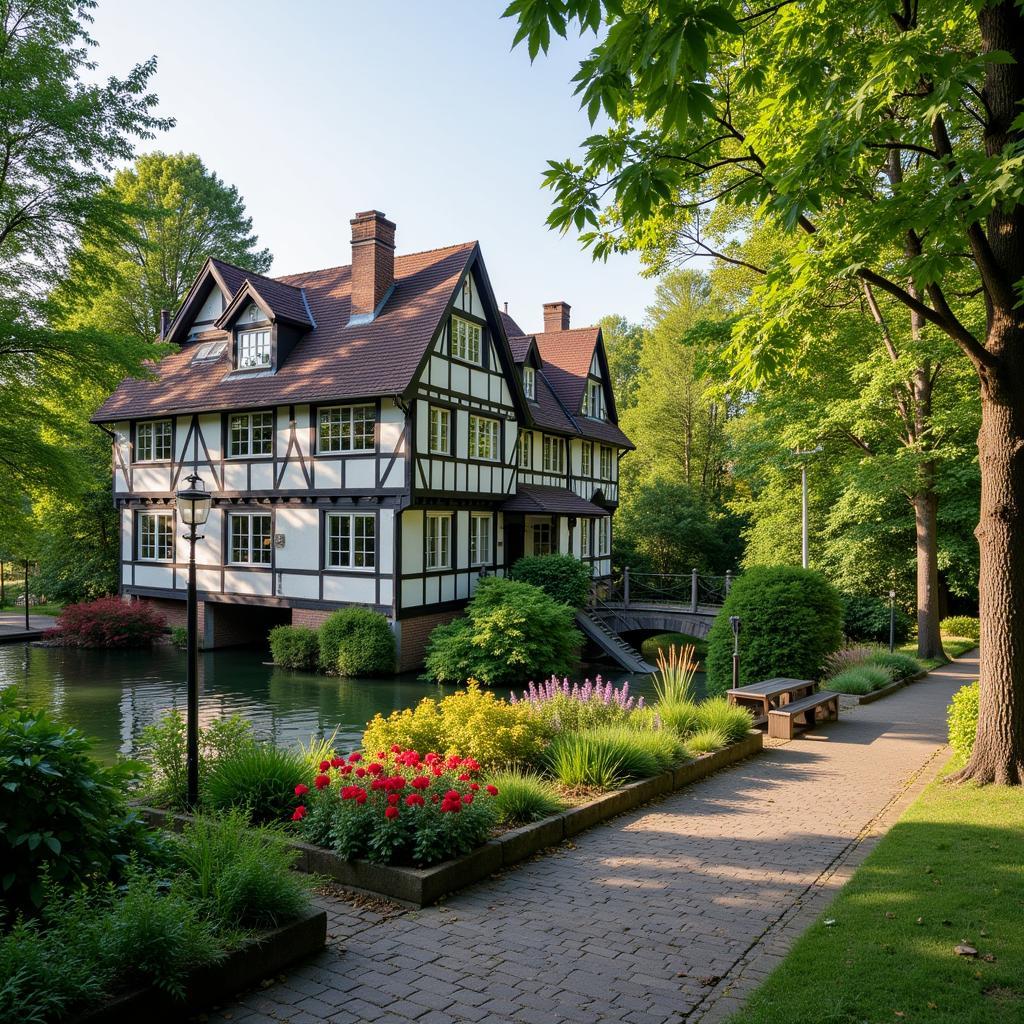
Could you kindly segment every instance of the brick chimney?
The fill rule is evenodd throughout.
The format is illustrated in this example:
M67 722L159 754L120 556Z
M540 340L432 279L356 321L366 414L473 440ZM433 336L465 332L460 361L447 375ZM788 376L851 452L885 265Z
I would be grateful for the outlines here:
M351 318L371 318L383 298L394 283L395 224L385 218L384 213L374 210L357 213L351 221L352 269Z
M547 302L543 304L544 333L568 330L570 326L570 305L563 301Z
M160 311L159 326L159 340L163 341L166 337L170 327L171 317L169 310L164 309Z

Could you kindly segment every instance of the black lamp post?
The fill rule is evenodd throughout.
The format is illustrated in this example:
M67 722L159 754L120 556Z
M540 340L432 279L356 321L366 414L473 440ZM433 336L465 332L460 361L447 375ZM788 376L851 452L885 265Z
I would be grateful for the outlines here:
M734 649L732 659L732 685L734 689L739 688L739 648L738 648L741 625L741 620L739 616L730 616L729 621L734 637Z
M182 522L190 529L183 535L190 545L187 599L187 802L189 808L194 808L198 801L198 645L195 555L195 542L202 538L197 533L197 528L205 524L211 508L212 498L199 477L194 473L187 477L188 487L176 493L176 506Z
M889 648L890 653L894 653L895 633L895 609L894 602L896 594L894 589L890 589L889 593L890 613Z

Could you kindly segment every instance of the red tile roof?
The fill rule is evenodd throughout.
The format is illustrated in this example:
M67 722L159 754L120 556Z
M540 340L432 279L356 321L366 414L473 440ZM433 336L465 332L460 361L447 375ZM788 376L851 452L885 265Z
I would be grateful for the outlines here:
M536 340L546 373L557 395L574 415L581 410L586 383L601 328L595 327L585 327L562 331L546 332L535 335Z

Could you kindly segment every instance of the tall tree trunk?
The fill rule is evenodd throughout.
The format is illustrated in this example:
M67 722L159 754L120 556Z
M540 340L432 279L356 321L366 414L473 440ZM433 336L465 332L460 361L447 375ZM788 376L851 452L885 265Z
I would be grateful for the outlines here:
M944 657L939 628L937 537L937 498L933 486L925 486L912 497L915 517L916 545L916 578L918 641L918 657L924 659ZM921 471L933 478L934 463L928 463Z

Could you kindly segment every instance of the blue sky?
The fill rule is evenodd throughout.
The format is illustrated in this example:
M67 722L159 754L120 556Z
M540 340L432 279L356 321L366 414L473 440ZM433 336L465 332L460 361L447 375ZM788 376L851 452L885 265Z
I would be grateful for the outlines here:
M289 2L218 0L100 0L92 30L100 74L124 74L132 64L156 53L160 63L154 84L163 113L177 118L177 127L141 148L196 151L210 168L240 189L261 239L274 252L274 274L349 263L349 219L356 210L379 208L398 224L398 252L416 251L479 238L497 298L527 330L540 328L542 302L562 298L573 306L573 325L585 325L612 311L638 321L653 297L654 281L640 277L638 261L630 255L595 264L572 236L560 237L545 227L550 198L538 185L547 159L571 155L589 128L568 83L591 39L562 41L532 67L524 49L510 50L514 26L499 17L505 3L486 0L295 0Z

